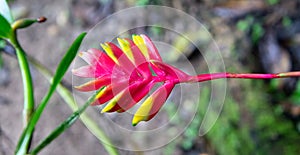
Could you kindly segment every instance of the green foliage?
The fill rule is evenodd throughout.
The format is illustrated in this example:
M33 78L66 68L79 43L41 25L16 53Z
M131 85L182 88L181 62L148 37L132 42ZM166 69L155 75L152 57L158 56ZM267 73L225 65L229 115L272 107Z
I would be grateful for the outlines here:
M269 88L271 90L269 90L273 95L274 96L275 96L277 101L280 102L285 102L287 101L291 103L296 105L300 105L300 82L297 82L295 91L289 96L286 96L285 93L277 89L281 86L278 85L280 85L278 80L274 79L272 80L271 80ZM279 109L278 111L280 111ZM281 110L282 112L282 109Z
M246 154L293 154L296 152L300 152L297 141L300 142L300 137L290 121L283 117L282 113L282 109L277 106L271 106L264 85L262 81L250 81L244 81L239 83L239 89L243 90L242 93L237 94L233 92L227 93L222 113L213 127L205 136L211 143L219 155L220 154L228 154L233 155ZM207 108L210 98L210 90L208 86L202 86L201 93L201 97L199 103L198 111L193 121L183 134L183 138L180 143L182 148L186 150L192 149L193 146L198 137L198 131Z
M283 17L282 21L282 25L285 27L287 27L291 26L292 22L292 21L288 16L284 16L286 17Z
M1 39L0 40L0 50L4 49L6 45L6 44L5 40Z
M245 19L239 20L236 26L238 29L245 32L250 30L252 24L254 20L255 19L251 16L247 16Z
M161 4L161 1L159 0L135 0L135 4L138 6L153 5L157 5Z
M201 122L201 120L203 117L206 111L202 110L207 108L207 104L205 104L206 103L209 103L210 97L210 89L209 91L208 87L202 87L200 96L201 95L199 103L204 103L204 104L200 104L199 104L197 113L196 114L193 120L190 125L185 131L183 134L184 136L184 138L181 145L186 150L188 150L192 148L194 142L198 136L199 132L198 130L199 130Z
M34 129L34 128L40 117L50 98L55 90L57 85L59 84L62 79L62 78L69 67L71 63L75 57L82 41L86 34L87 33L82 33L82 34L77 37L77 38L70 47L63 58L59 64L55 74L52 81L52 85L51 85L47 94L36 109L36 110L33 114L27 126L23 132L19 141L16 149L16 153L20 154L24 154L26 151L26 147L30 141L30 138Z
M76 55L79 48L84 37L85 37L86 33L83 33L79 35L70 47L62 59L58 66L54 76L53 79L52 84L52 88L51 86L50 90L55 90L55 87L59 84L63 77L66 72L71 64Z
M141 6L148 5L149 4L149 0L137 0L136 3L137 6Z
M293 104L300 105L300 82L298 82L296 88L295 92L289 97L289 99Z
M161 35L163 30L162 31L162 27L158 25L153 25L155 26L151 26L150 32L155 36L160 36Z
M72 126L79 117L81 113L83 113L87 107L93 103L96 99L96 96L100 93L102 89L98 89L95 94L91 97L89 99L81 108L76 111L64 121L54 130L40 143L39 143L37 147L32 150L31 154L36 154L49 144L66 130Z
M244 82L240 84L245 93L243 95L243 100L237 102L233 94L232 99L226 99L222 115L221 116L212 130L208 135L221 154L252 154L256 153L261 154L272 154L274 153L285 154L285 152L276 152L280 150L287 150L300 151L295 140L300 140L299 136L293 127L291 122L282 117L282 113L275 112L275 108L269 105L266 94L263 89L261 82L242 81ZM291 143L291 145L279 145L284 143ZM228 141L221 146L221 142L224 142L224 140ZM274 150L275 147L279 150ZM279 139L281 136L285 137ZM242 111L244 113L238 113Z
M174 150L176 149L178 142L178 140L177 139L173 139L175 140L169 143L165 146L163 151L163 155L173 155L174 154Z
M279 3L281 1L279 0L267 0L267 3L270 5L275 5Z
M260 23L255 23L252 28L251 38L253 43L257 43L259 39L263 36L265 31L264 30L264 29Z
M237 27L238 29L242 31L244 31L248 30L250 26L248 22L245 20L240 20L239 22L238 20Z
M249 109L253 118L255 127L254 133L256 134L258 144L256 145L260 147L260 149L256 151L261 154L293 154L300 151L300 149L298 146L297 141L299 142L300 138L297 132L293 126L292 122L283 117L280 109L270 106L269 102L264 99L266 101L262 102L256 102L256 98L248 98L247 106L252 108ZM250 91L253 95L256 95L254 91L263 90L262 86L261 85L257 86L258 90ZM263 96L263 91L259 93Z
M81 120L88 129L94 136L98 138L101 143L102 141L102 143L106 150L110 155L117 155L119 154L117 150L114 147L111 141L102 129L100 128L99 127L96 122L91 119L87 114L88 113L83 112L80 116L80 118ZM64 100L72 110L74 112L78 110L78 106L75 101L73 97L71 92L65 87L61 84L58 84L56 90L58 93ZM52 75L51 71L50 71L38 62L38 61L31 57L28 57L28 58L30 62L49 82L51 82L52 76Z
M12 30L10 25L8 21L0 14L0 26L1 24L0 29L0 38L10 38L12 34Z
M241 106L232 95L234 94L228 93L230 94L226 97L222 113L216 123L207 135L208 138L216 148L217 152L220 154L229 154L233 155L242 154L250 154L253 150L254 148L253 143L251 143L250 133L248 125L241 118L242 114L241 112L242 108ZM240 122L244 122L242 123L240 125Z
M251 39L253 43L257 43L262 36L264 35L265 31L260 22L255 21L253 17L251 16L247 16L246 18L238 21L236 25L237 28L242 31L246 32L250 32Z

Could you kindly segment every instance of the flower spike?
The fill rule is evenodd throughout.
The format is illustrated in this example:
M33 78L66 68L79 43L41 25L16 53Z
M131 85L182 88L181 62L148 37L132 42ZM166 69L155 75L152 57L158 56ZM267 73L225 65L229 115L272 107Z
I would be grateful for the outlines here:
M94 79L84 84L74 87L80 91L92 91L102 89L96 97L97 101L91 105L99 105L107 103L101 112L125 112L131 108L144 98L146 98L134 115L132 121L133 127L142 121L149 121L157 114L167 99L175 85L179 83L190 82L200 82L223 78L266 79L292 77L300 77L300 72L293 72L274 74L245 74L223 73L202 74L194 76L191 76L176 68L163 62L161 57L159 54L157 49L149 37L143 35L132 35L132 40L128 39L117 38L120 48L114 44L109 42L102 44L100 44L105 53L98 49L90 49L86 52L80 52L79 55L88 65L73 70L74 75L85 78L94 78ZM156 83L161 83L163 84L147 97L147 95Z

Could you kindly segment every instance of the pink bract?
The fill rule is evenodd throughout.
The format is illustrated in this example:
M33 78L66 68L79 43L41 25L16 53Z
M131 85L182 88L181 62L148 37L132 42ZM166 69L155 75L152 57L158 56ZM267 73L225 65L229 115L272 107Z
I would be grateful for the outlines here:
M90 49L86 52L82 52L78 55L89 64L72 71L74 75L85 78L91 78L94 79L82 85L75 87L80 91L92 91L102 89L100 93L97 97L97 101L91 105L100 105L106 103L106 105L102 110L102 112L123 112L131 108L142 99L145 98L155 84L161 83L161 86L146 98L134 115L132 122L134 126L141 121L147 121L153 118L158 112L167 99L175 85L182 81L189 81L193 78L178 69L163 62L159 54L157 49L149 37L145 35L133 35L132 40L117 38L120 48L111 42L107 42L101 45L105 52L98 49Z

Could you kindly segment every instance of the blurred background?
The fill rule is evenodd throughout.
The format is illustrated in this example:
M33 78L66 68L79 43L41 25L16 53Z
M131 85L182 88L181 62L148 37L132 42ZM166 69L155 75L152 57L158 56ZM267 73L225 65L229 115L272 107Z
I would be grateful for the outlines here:
M104 18L120 10L130 7L148 5L160 5L172 7L186 12L205 25L218 45L224 60L226 71L241 73L249 72L262 73L272 73L294 71L300 71L300 0L294 0L156 0L69 0L65 1L53 0L29 0L25 1L17 0L11 0L9 3L16 19L27 17L35 18L43 15L48 18L46 23L35 25L19 31L20 42L29 55L33 56L54 72L59 61L74 38L83 31L87 31ZM205 136L198 136L198 131L210 98L210 82L201 84L199 104L195 118L182 134L166 145L154 150L139 152L120 150L120 154L143 154L184 155L213 154L220 155L231 154L285 154L292 155L300 154L300 84L297 78L287 78L289 79L266 80L227 80L227 89L225 103L221 115L211 130ZM0 58L0 155L12 154L22 129L22 86L19 68L16 59L1 52ZM200 35L192 29L185 34L199 45L191 45L187 40L180 38L175 38L167 30L158 27L142 27L125 33L147 34L154 40L162 40L180 50L181 54L163 55L165 61L183 66L186 60L183 60L182 55L188 59L198 73L207 73L207 67L205 61L197 48L204 45L206 37ZM66 132L45 149L40 154L71 154L75 155L88 154L107 154L100 142L79 121ZM46 135L73 112L70 109L59 96L55 95L52 99L41 119L36 129L34 144ZM47 90L48 82L32 67L36 101L40 101ZM160 113L163 120L173 115L176 110L176 105L166 104ZM69 71L64 80L67 85L72 85L72 76ZM171 122L172 127L180 126L183 122L180 117ZM117 137L127 143L131 142L128 137ZM1 51L7 48L2 40L0 44ZM152 142L159 141L161 137L153 137ZM92 112L100 115L98 108ZM176 90L171 97L176 99ZM119 25L109 25L113 29ZM103 129L110 124L102 124Z

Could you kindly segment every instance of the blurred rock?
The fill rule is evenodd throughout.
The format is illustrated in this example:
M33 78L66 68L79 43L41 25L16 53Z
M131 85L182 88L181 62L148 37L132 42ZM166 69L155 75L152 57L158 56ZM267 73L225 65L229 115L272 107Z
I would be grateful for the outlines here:
M267 73L272 73L287 72L289 71L291 67L290 56L287 51L282 48L279 44L275 37L274 33L270 32L269 32L259 41L258 46L258 52L261 64L264 72Z
M2 96L0 96L0 105L7 105L11 102L8 101L10 100Z
M215 6L214 7L214 12L219 16L226 18L232 18L236 16L239 16L243 14L247 13L251 11L257 10L264 9L267 7L264 0L239 0L241 1L233 0L230 0L226 1L224 3L218 4Z
M9 84L10 80L9 70L5 67L0 67L0 86L7 86ZM1 103L1 98L0 101Z
M85 27L89 27L93 26L99 22L100 20L104 18L110 14L114 11L113 6L113 0L109 1L89 0L72 0L71 9L71 19L70 17L71 22L76 23L74 24L79 24Z

